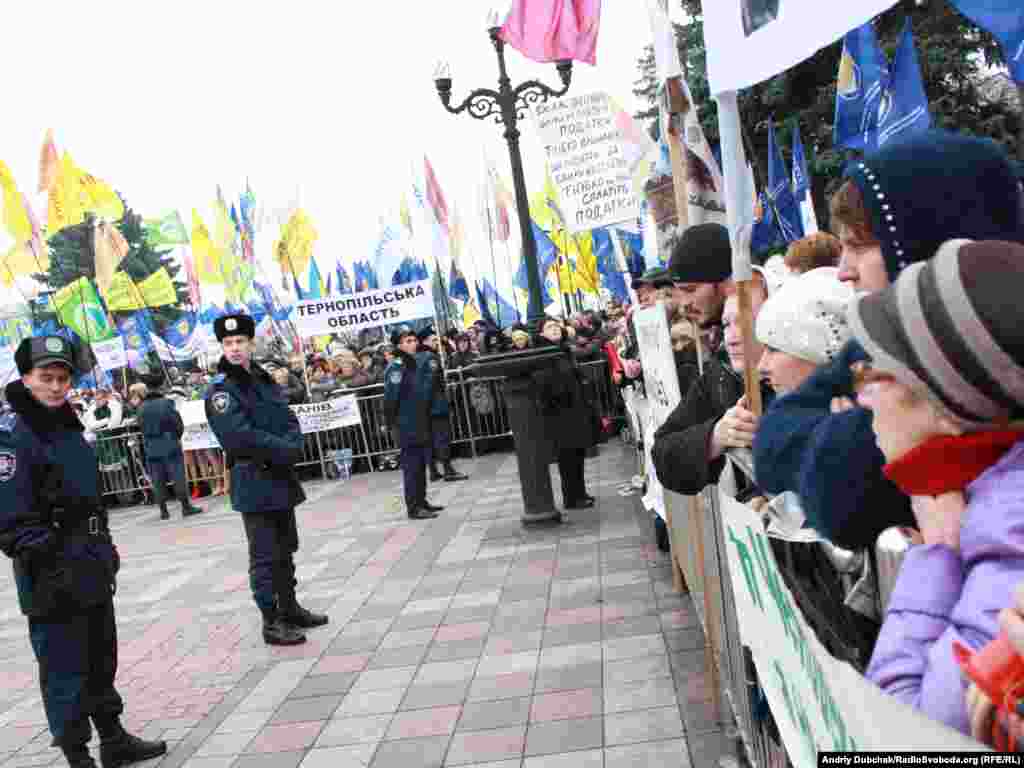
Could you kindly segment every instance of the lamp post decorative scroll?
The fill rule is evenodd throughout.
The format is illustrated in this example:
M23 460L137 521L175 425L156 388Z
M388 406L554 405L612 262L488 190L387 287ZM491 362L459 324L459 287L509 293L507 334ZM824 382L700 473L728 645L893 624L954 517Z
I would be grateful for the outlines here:
M530 222L529 207L520 148L518 122L525 118L530 108L551 98L557 98L568 92L572 75L572 60L557 61L556 67L563 87L555 89L537 80L527 80L513 88L507 72L504 52L505 42L499 37L500 27L492 26L488 31L498 59L499 77L497 90L485 88L474 89L456 108L451 105L452 80L446 66L440 67L435 76L435 83L440 100L447 111L453 114L467 113L476 119L483 120L493 117L494 123L505 126L504 136L509 148L517 210L520 225L523 255L527 268L528 291L529 297L527 320L530 327L537 328L544 315L544 308L541 303L542 287L538 270L536 248Z

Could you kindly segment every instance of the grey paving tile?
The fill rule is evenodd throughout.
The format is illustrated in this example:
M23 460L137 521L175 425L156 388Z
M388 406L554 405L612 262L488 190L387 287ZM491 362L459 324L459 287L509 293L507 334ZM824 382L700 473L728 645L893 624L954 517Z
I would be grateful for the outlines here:
M483 652L486 641L485 637L433 644L427 654L425 662L439 662L457 660L462 660L479 657Z
M406 710L455 705L465 701L469 687L469 680L455 682L415 684L409 688L401 704L401 709Z
M437 629L433 627L427 627L425 628L410 630L398 630L389 632L383 639L380 645L382 649L394 648L430 644Z
M649 742L624 746L606 747L605 752L605 768L690 768L689 755L685 738L672 740Z
M657 741L682 737L684 733L683 724L678 706L639 710L605 716L605 735L608 746L650 741Z
M335 719L384 714L392 714L396 712L406 692L406 688L404 688L350 692L344 699L334 715Z
M539 693L562 690L601 687L604 679L604 671L600 661L595 661L565 666L542 668L538 671L535 690Z
M352 692L359 692L373 690L407 688L419 669L415 666L380 669L369 669L361 673L352 688Z
M445 751L450 737L444 736L388 741L381 743L371 763L369 768L441 768L444 762Z
M479 701L529 696L534 690L534 676L532 672L520 672L511 674L488 677L478 677L473 680L467 699L471 701Z
M666 654L667 652L663 636L660 632L654 634L640 635L605 640L603 644L605 660L610 662L635 657Z
M671 677L671 670L667 656L662 655L639 657L605 663L605 678L612 683L623 683L649 679L659 677Z
M661 627L657 616L649 615L628 618L618 621L603 624L604 640L657 634L661 632Z
M307 677L289 694L289 699L296 699L314 697L335 694L344 694L350 689L358 674L351 672L319 675Z
M415 676L414 683L418 685L437 683L446 683L468 681L473 677L476 671L477 664L476 660L458 660L454 661L439 662L424 664L420 666Z
M398 631L420 629L430 627L437 627L441 622L447 610L433 610L416 613L404 614L395 619L391 627L391 631Z
M497 604L493 605L470 606L464 607L455 607L449 610L445 616L445 623L450 624L469 623L483 621L491 621L497 610Z
M299 768L366 768L377 748L377 743L345 746L315 748L307 753ZM195 768L203 768L199 766Z
M392 713L349 718L335 719L328 721L317 739L316 746L321 747L340 746L363 743L375 743L383 739L393 717Z
M623 683L612 682L605 686L604 692L605 712L611 713L676 705L676 694L674 680L667 678L652 678L652 679Z
M446 760L446 765L455 766L503 760L520 757L524 748L526 726L516 726L507 728L456 733L451 742Z
M292 752L282 752L259 754L249 754L240 756L233 764L232 768L297 768L305 755L305 751L296 751Z
M598 642L603 638L602 625L596 622L577 624L570 624L562 626L549 626L544 629L543 642L544 647L585 643Z
M668 631L664 633L669 650L672 652L688 650L695 650L704 648L707 642L702 628L699 627L691 629L684 629L672 631Z
M578 751L579 750L597 748L603 746L603 727L602 718L594 717L538 723L532 723L528 726L525 752L526 756Z
M337 694L307 698L286 700L277 710L268 724L275 725L284 723L318 721L328 719L338 707L343 698L343 694Z
M426 656L429 646L428 644L407 646L392 648L379 648L368 664L366 669L378 669L392 667L399 667L414 666L420 664Z
M463 707L462 715L458 724L458 730L481 730L520 725L527 722L530 709L530 697L523 696L518 698L511 698L467 703Z
M604 768L604 751L599 749L527 757L522 764L522 768Z

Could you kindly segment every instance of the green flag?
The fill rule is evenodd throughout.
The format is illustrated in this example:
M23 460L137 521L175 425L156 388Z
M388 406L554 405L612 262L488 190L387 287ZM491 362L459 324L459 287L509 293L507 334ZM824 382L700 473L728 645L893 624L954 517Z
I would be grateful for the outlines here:
M102 341L112 338L115 334L95 288L87 278L81 277L60 289L53 297L53 304L62 323L72 330L81 338L90 342Z
M145 236L149 245L153 247L184 245L189 243L189 236L179 212L175 210L158 219L148 219L144 221Z

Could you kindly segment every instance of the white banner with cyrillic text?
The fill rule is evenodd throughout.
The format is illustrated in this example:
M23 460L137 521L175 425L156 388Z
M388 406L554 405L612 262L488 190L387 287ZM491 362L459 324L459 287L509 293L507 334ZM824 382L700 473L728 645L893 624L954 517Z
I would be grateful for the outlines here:
M356 395L344 395L319 403L302 404L290 406L298 418L301 431L305 434L361 425L361 418ZM181 442L182 450L197 450L221 447L206 418L204 401L181 401L177 406L185 427Z
M91 349L100 367L106 371L127 367L128 361L123 337L119 335L105 341L91 342Z
M423 280L403 285L334 297L304 300L296 303L293 319L300 335L306 337L342 332L353 332L368 328L406 323L434 316L435 311L432 293L432 280Z
M570 232L580 232L637 218L640 212L640 204L633 187L630 160L625 151L623 131L616 121L616 109L606 92L594 93L556 99L534 106L537 129L546 151L552 179L557 187L563 208L564 223Z

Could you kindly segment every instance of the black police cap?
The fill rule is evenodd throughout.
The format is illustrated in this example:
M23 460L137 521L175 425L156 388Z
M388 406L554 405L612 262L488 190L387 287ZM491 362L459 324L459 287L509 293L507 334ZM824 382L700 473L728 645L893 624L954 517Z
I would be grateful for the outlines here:
M252 317L246 314L237 314L227 315L216 319L214 323L214 331L218 342L222 342L225 337L232 336L246 336L251 339L255 337L255 323Z
M407 326L403 326L391 334L391 344L396 347L397 347L402 339L409 336L418 336L412 329Z
M419 331L416 335L418 340L422 342L437 334L436 333L432 326Z
M20 375L24 375L34 368L52 364L62 364L68 367L73 373L76 369L74 347L69 341L59 336L51 335L23 339L16 351L14 356L16 365Z

